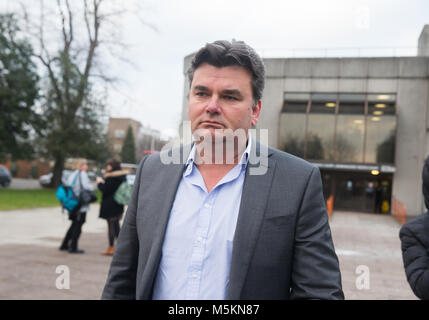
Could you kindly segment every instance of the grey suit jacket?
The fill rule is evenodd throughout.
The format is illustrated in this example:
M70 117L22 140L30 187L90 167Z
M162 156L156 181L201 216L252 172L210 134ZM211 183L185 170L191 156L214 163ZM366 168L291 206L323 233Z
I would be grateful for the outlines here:
M227 298L232 300L243 299L343 299L339 264L334 248L323 196L321 178L318 168L301 159L275 149L268 149L268 167L265 175L248 175L253 162L249 160L242 192L242 197L234 240ZM117 243L116 251L113 257L107 281L101 299L151 299L153 287L162 254L162 246L167 224L174 199L184 168L183 164L162 165L159 153L148 156L141 162L136 178L132 196ZM255 143L255 147L259 150L259 143Z

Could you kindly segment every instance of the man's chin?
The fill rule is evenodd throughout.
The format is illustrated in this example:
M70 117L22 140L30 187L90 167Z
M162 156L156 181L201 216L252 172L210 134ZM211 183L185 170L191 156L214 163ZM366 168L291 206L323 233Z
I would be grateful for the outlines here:
M202 142L203 140L207 141L208 140L215 142L215 140L223 141L224 137L225 137L224 130L225 129L205 128L199 128L193 131L193 136L196 142Z
M245 144L247 141L247 130L240 128L234 131L231 129L225 128L227 129L203 128L199 128L193 131L194 142L195 141L198 143L204 141L214 143L218 143L233 139L234 140L238 140L236 139L242 140Z

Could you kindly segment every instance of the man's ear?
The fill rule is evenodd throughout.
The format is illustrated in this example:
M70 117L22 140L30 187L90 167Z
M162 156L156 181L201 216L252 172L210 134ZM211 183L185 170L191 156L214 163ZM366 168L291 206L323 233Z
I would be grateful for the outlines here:
M252 118L251 125L254 126L257 124L260 114L262 106L262 101L260 100L259 99L254 107L253 105L252 112Z

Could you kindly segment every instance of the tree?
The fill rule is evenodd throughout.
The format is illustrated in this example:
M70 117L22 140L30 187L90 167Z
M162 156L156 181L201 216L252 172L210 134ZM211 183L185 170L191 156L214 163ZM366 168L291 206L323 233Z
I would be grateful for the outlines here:
M85 157L100 161L108 157L107 141L103 124L100 120L104 115L104 107L107 97L102 91L107 92L107 86L111 86L115 79L107 74L109 69L101 64L106 61L113 62L112 58L131 63L117 49L124 50L128 48L120 41L119 25L115 23L117 18L127 12L132 12L138 16L139 10L133 11L133 5L127 5L125 11L123 1L105 0L72 0L39 1L40 12L34 9L34 1L31 1L31 10L20 0L21 6L17 13L20 17L19 25L24 26L34 48L33 58L42 71L43 96L39 99L41 112L47 122L40 131L37 145L40 153L54 160L52 187L59 186L66 157ZM145 25L153 27L140 20Z
M129 126L127 130L126 136L123 143L122 149L120 154L122 162L127 163L136 163L135 152L135 142L133 132L131 126Z
M12 14L2 14L0 17L0 154L9 153L15 158L30 158L34 152L30 135L33 129L38 129L41 119L35 111L34 103L38 96L38 83L39 79L36 66L32 60L33 49L29 42L25 39L18 39L17 34L19 31L17 20Z
M79 1L57 0L54 11L47 13L42 0L40 4L40 16L32 20L31 16L24 10L24 19L28 26L28 33L33 35L38 47L34 55L45 72L46 78L45 93L42 105L44 116L49 124L42 130L39 140L41 144L41 152L54 159L52 187L57 187L60 183L66 157L86 157L102 161L106 156L108 148L100 119L103 115L104 109L103 99L95 88L96 79L111 80L96 68L97 62L100 58L100 46L110 44L110 32L102 29L119 13L108 11L113 7L103 10L104 0L83 0ZM48 22L53 22L49 28Z

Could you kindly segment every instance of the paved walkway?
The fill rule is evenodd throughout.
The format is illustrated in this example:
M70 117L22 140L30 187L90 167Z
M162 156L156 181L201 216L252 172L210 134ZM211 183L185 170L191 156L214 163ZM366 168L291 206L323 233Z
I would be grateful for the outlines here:
M79 246L86 251L84 255L73 255L57 250L69 224L66 215L61 215L60 208L8 211L0 212L0 299L99 299L108 273L111 258L98 254L105 249L107 244L106 224L104 220L98 218L98 205L93 205L87 216L87 222L84 226ZM347 299L416 299L405 280L398 236L399 225L392 217L388 216L342 212L335 212L331 218L331 227L334 241L340 262L344 292ZM362 265L369 267L369 289L357 289L356 284L356 268ZM63 272L56 274L56 267L66 265L70 272L70 289L56 289L57 277L63 276Z
M398 235L400 227L399 223L390 215L386 215L345 212L334 212L331 217L330 224L335 247L340 263L343 287L346 299L368 299L372 300L385 299L393 300L400 299L417 299L411 290L407 282L402 260L401 245ZM369 271L369 289L365 289L364 285L360 282L363 271ZM355 284L358 279L358 286Z
M107 229L106 222L98 217L99 205L92 205L87 217L87 221L84 225L79 245L86 253L82 255L71 255L57 249L70 224L66 214L61 214L60 207L29 210L6 211L0 212L0 299L99 299L108 273L111 257L98 254L107 248ZM64 275L63 271L56 273L57 266L68 266L70 277L70 289L57 289L56 284L58 277Z

